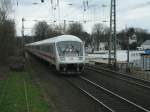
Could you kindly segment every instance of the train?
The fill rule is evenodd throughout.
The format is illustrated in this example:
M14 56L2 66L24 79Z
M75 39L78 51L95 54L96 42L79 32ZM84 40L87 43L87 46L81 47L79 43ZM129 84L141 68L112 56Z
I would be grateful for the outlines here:
M63 74L82 74L80 73L84 72L85 62L85 53L84 44L82 40L78 37L71 35L61 35L51 38L47 39L32 43L26 44L25 47L26 51L42 59L55 66L56 70Z

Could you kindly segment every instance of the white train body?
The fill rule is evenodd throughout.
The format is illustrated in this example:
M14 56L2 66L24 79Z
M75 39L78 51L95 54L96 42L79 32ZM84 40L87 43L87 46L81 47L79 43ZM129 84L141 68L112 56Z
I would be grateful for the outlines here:
M54 65L55 65L56 69L62 73L80 73L84 71L85 57L84 45L82 41L82 40L75 36L69 35L62 35L53 38L47 39L40 41L28 44L25 46L27 51L28 51L33 54L45 60Z

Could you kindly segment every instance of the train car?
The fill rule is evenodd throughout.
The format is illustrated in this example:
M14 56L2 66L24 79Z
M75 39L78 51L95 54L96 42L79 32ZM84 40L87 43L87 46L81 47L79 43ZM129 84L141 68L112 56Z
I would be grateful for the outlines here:
M38 57L43 59L51 64L55 65L56 69L57 70L61 73L66 74L75 74L79 73L79 74L83 72L84 71L85 59L85 54L84 45L81 39L75 36L71 35L62 35L60 36L55 37L48 39L47 39L40 41L28 44L25 45L26 50L31 53L37 56Z

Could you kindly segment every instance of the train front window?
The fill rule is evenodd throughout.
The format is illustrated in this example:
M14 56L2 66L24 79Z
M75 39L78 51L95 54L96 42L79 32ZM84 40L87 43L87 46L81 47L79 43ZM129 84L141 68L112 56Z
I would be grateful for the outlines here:
M71 41L65 41L61 42L58 42L57 45L59 56L83 56L83 47L81 42Z

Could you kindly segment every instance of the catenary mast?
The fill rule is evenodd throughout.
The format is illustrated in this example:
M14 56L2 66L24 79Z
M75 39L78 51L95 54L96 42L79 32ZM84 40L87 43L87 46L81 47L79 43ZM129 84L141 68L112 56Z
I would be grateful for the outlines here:
M109 45L109 56L108 63L111 64L112 62L112 61L111 57L112 59L111 55L112 47L114 51L114 65L115 67L117 63L116 56L116 43L117 45L116 38L116 0L111 0L110 13L110 30Z

